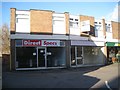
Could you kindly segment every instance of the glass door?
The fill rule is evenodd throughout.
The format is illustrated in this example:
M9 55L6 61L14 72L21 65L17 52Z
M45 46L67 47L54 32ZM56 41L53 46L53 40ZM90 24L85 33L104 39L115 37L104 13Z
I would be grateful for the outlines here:
M83 64L83 57L82 50L83 52L82 47L76 47L76 51L75 49L76 53L76 57L77 65L79 65Z
M38 48L38 58L37 63L38 61L37 66L40 67L46 67L46 48Z
M71 66L78 66L82 64L83 64L83 47L79 46L72 46L71 49Z

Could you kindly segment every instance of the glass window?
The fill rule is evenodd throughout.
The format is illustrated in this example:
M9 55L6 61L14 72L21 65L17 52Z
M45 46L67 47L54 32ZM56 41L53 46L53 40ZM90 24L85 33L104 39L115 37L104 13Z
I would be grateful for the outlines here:
M37 67L37 57L36 48L32 47L16 47L16 68L26 68Z
M73 20L73 18L68 19L71 20Z
M60 48L56 47L51 47L47 48L47 67L59 67L62 66L60 67L65 66L65 49L61 47Z
M78 19L75 19L75 21L78 21Z
M93 22L96 24L97 24L97 22Z
M70 27L73 27L73 22L70 22Z
M75 47L73 45L71 48L71 65L76 65L75 52Z

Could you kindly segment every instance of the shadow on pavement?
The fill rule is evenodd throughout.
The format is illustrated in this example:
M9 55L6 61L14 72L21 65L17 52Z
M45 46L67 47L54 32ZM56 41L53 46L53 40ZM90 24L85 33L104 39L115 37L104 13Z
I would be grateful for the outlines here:
M100 80L100 79L94 77L86 76L84 74L98 69L101 67L99 66L95 67L81 67L77 68L63 69L57 69L45 70L29 71L19 71L7 72L3 72L3 78L2 87L3 89L8 88L87 88L87 90Z

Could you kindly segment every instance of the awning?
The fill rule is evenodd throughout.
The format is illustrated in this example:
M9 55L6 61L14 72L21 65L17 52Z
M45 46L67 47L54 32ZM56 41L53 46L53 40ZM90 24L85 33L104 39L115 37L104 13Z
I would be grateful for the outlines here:
M106 42L106 46L120 46L120 42Z
M104 42L98 42L96 41L92 42L94 41L81 40L71 40L71 45L84 46L104 46L105 45Z

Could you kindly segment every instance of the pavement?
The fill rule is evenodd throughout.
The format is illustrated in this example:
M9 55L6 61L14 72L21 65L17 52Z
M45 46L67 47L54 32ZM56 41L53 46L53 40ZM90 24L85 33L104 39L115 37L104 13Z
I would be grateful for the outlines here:
M0 57L0 90L2 89L2 57Z
M46 70L28 71L19 71L7 72L3 72L2 79L2 88L22 88L57 88L86 88L90 90L94 89L95 88L104 88L104 90L114 90L114 89L118 90L119 85L118 78L119 74L118 69L119 64L117 63L109 65L106 66L102 66L86 67L73 68L67 69L62 69Z

